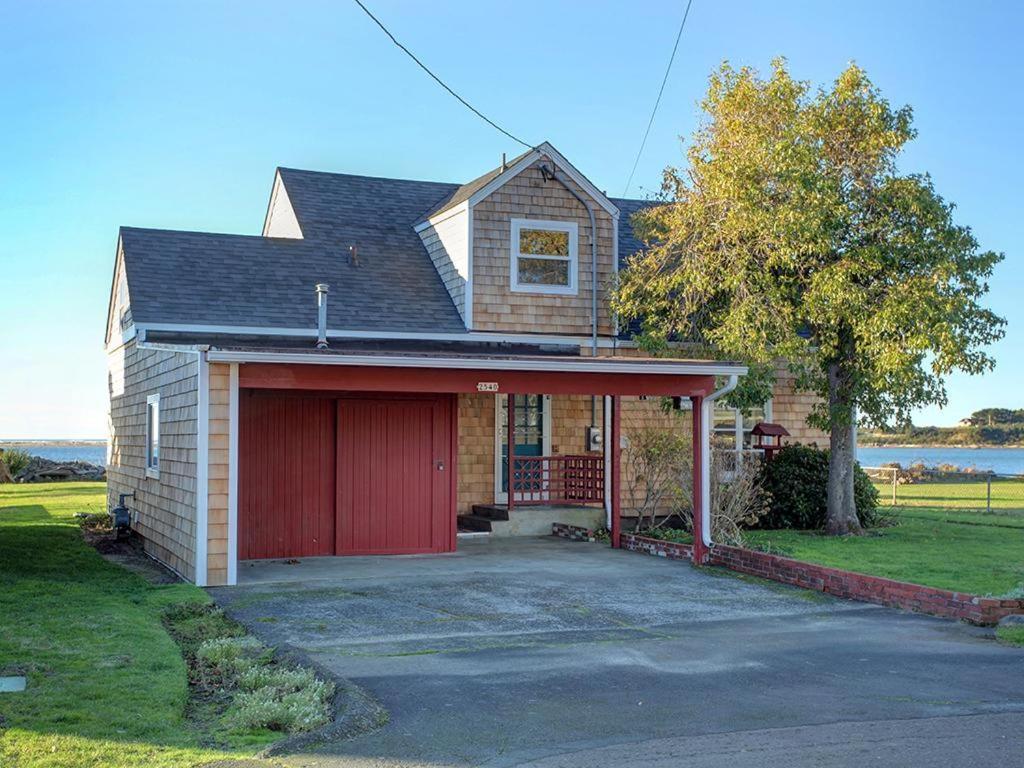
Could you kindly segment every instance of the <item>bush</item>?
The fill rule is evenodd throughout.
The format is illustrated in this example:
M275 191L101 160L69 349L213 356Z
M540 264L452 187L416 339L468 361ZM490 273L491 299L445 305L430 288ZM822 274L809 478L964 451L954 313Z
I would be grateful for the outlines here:
M11 476L15 477L28 466L32 458L30 454L23 450L15 448L4 449L0 455L0 459L6 466Z
M769 510L758 522L758 527L764 529L789 528L807 530L824 528L827 514L827 486L829 466L829 452L808 446L790 445L782 449L763 467L763 486L770 496ZM878 524L878 493L866 473L856 464L854 471L854 494L858 518L863 527L872 527Z
M273 666L253 666L243 672L239 677L238 681L239 687L246 691L251 692L261 688L272 688L284 693L290 693L314 684L316 680L314 673L310 669Z
M246 671L253 663L253 659L263 651L263 646L254 637L224 637L207 640L201 643L196 652L196 657L200 664L225 678Z
M261 728L289 732L308 731L327 723L330 718L329 702L334 692L333 683L315 680L301 689L283 694L280 689L271 686L261 687L251 692L236 694L230 719L237 727L250 729Z

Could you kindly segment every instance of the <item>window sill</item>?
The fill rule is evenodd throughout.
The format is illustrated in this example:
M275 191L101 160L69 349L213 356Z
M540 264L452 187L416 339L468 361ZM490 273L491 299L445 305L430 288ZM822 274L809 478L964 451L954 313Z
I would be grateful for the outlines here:
M160 476L159 469L151 468L147 467L145 470L145 477L149 479L159 479Z
M517 293L527 293L547 295L562 295L573 296L578 295L578 288L571 286L555 286L533 285L528 286L513 284L510 288L511 291Z

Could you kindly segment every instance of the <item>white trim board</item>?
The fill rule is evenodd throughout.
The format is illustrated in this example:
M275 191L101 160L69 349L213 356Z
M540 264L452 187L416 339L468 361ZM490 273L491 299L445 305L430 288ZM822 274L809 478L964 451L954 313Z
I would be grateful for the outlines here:
M608 213L613 217L619 214L619 209L611 202L609 198L594 185L548 142L543 142L519 161L470 196L469 203L471 207L483 200L531 166L538 160L544 157L549 159Z
M228 525L227 558L227 585L233 585L237 583L238 544L238 457L239 435L239 367L236 362L229 366L229 448Z
M207 583L208 556L209 450L209 365L203 353L198 352L197 435L196 484L195 494L196 522L194 555L195 559L195 585L204 587Z
M378 355L338 355L212 350L207 353L209 361L242 363L247 362L324 365L414 368L442 368L475 370L594 373L650 374L663 375L711 375L715 376L746 375L747 367L736 364L666 361L621 362L623 358L593 358L589 357L552 359L530 358L425 357Z

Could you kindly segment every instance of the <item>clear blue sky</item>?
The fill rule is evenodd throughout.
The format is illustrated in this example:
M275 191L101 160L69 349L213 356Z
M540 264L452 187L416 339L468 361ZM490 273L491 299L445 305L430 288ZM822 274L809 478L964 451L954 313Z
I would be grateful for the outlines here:
M4 179L0 191L0 437L99 437L106 434L103 329L118 225L259 233L275 165L455 182L472 178L519 149L456 103L390 44L354 4L347 2L29 2L0 0L0 149ZM993 283L990 305L1010 320L1008 337L994 348L998 369L985 377L951 379L949 408L920 413L917 422L950 424L981 406L1024 406L1022 236L1024 159L1024 67L1020 52L1024 5L1016 2L695 2L670 80L631 194L656 189L663 166L682 160L679 136L691 133L708 73L723 59L764 68L775 55L786 55L796 76L818 82L830 81L853 58L863 65L893 103L913 105L920 136L902 161L906 169L931 171L941 194L958 204L958 219L972 226L983 246L1008 254ZM367 0L394 33L483 111L529 141L550 140L601 188L621 195L681 17L683 2L406 2Z

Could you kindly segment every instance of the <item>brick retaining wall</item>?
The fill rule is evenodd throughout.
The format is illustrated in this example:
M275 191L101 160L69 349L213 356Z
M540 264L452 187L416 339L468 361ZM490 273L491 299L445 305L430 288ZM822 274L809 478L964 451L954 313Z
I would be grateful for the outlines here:
M579 526L556 522L552 524L552 535L575 541L585 541L592 542L596 541L596 536L595 531Z
M626 533L620 533L620 543L622 548L632 551L640 552L669 559L682 560L693 560L693 548L692 544L673 542Z
M1024 614L1024 600L989 598L887 579L799 561L767 553L716 544L711 551L709 563L739 572L837 596L947 618L962 620L981 625L993 625L1006 615ZM622 548L672 559L692 559L692 545L672 543L630 534L622 534Z

